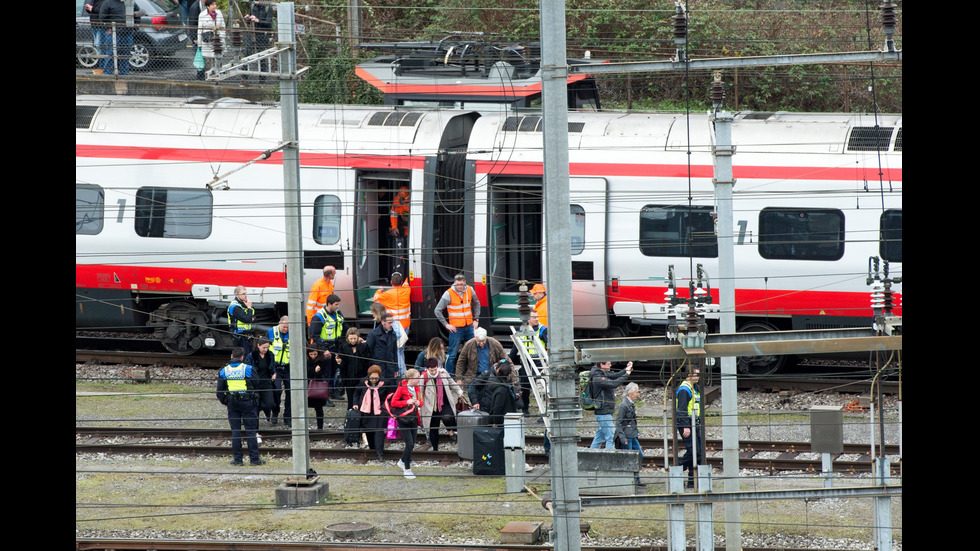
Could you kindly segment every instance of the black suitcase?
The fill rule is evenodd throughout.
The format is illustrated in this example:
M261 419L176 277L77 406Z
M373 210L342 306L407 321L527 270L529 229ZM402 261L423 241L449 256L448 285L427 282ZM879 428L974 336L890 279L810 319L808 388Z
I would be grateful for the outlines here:
M493 475L497 476L504 475L506 471L504 453L504 429L500 427L492 427L483 426L474 428L473 433L473 474L478 475Z
M360 411L352 409L347 411L344 428L344 436L346 444L358 444L360 441Z

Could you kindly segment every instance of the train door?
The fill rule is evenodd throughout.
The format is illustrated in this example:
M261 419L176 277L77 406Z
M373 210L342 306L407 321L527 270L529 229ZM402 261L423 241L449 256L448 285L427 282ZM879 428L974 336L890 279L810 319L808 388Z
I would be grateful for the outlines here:
M520 281L524 280L531 284L543 282L543 201L541 179L534 177L508 177L495 178L490 183L488 194L487 259L487 291L493 323L498 324L520 323L517 305Z
M356 183L354 233L354 284L358 310L362 314L370 317L370 308L376 288L390 284L390 275L397 270L408 277L408 238L412 230L409 224L407 215L396 220L397 236L392 230L391 216L392 207L407 204L400 194L408 190L408 201L411 201L410 171L358 171Z
M578 329L606 329L608 325L605 272L607 248L606 241L607 182L601 178L575 178L570 180L570 202L569 219L571 250L574 327Z

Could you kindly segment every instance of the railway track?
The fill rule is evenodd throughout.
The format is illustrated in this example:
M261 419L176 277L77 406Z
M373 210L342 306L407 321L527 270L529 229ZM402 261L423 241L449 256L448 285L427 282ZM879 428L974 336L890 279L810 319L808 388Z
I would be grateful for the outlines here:
M128 539L76 538L76 551L144 551L148 550L171 551L225 551L232 549L244 551L278 549L293 551L360 551L369 549L391 551L554 551L554 545L486 544L419 544L335 542L253 542L238 540L202 540ZM668 551L668 546L648 545L624 546L591 545L583 541L580 548L584 551ZM742 546L741 551L777 551L773 548ZM810 551L831 551L831 549L806 548ZM726 546L715 546L716 551L724 550ZM848 551L835 547L832 551Z
M81 427L76 427L76 453L200 455L211 456L223 456L229 453L230 431L214 429L160 429L145 427ZM771 472L787 471L820 472L822 468L821 456L810 452L810 444L805 442L742 441L739 462L741 468L763 470ZM312 459L318 461L352 460L363 464L376 458L373 451L346 446L342 431L312 431L310 437ZM870 445L846 444L842 453L833 457L833 470L838 473L862 473L871 471ZM286 457L291 454L291 432L287 430L266 430L260 431L263 441L259 448L263 454ZM461 461L454 448L437 451L418 448L412 454L417 461L433 461L443 466ZM646 438L640 442L644 450L644 464L648 467L656 467L664 464L663 440ZM535 450L543 447L543 437L539 435L525 435L526 461L532 465L548 464L548 455ZM721 468L723 459L710 455L722 449L721 441L710 439L706 443L708 464ZM898 446L890 445L885 447L886 455L898 455ZM668 439L667 453L672 454L673 440ZM900 472L901 464L891 465L896 473ZM857 456L843 460L845 456Z

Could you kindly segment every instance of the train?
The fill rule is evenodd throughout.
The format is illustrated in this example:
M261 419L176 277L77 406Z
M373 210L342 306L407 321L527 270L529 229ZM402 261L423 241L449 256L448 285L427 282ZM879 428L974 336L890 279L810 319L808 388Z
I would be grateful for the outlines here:
M734 112L734 228L718 228L714 195L711 121L708 113L568 112L569 179L573 325L577 337L597 338L663 334L667 321L662 308L673 274L682 294L703 271L715 303L719 287L734 284L738 331L872 326L869 262L881 258L894 279L895 314L901 315L902 225L902 118L901 114ZM287 251L280 106L229 98L215 100L127 96L76 96L76 328L151 329L169 351L182 354L230 346L225 310L236 286L246 285L262 326L271 326L287 310L286 258L300 251ZM348 323L370 325L369 308L376 290L387 285L392 271L406 273L411 290L411 337L418 345L444 333L432 310L457 273L465 274L481 302L480 325L498 333L517 323L520 285L546 282L546 235L541 114L532 110L495 112L418 106L299 105L303 283L307 291L328 264L336 268L335 290ZM397 239L388 234L390 204L402 186L410 190L409 233ZM735 252L735 281L719 281L717 236L732 236ZM768 374L783 368L784 357L746 358L745 371ZM709 315L709 326L717 330L717 315Z

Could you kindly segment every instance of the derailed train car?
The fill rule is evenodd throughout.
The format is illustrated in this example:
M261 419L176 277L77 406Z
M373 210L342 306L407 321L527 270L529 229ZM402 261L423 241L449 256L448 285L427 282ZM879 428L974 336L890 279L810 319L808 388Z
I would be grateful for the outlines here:
M717 235L731 235L736 247L736 316L740 330L870 326L869 257L887 259L892 276L901 276L902 118L895 115L736 113L732 134L735 147L734 228L716 228L712 181L711 134L707 115L569 112L570 200L574 326L585 337L662 333L665 319L661 314L669 267L683 282L698 263L709 277L717 273ZM272 151L282 142L279 107L230 99L204 103L179 99L78 97L76 105L76 327L151 327L167 348L180 354L229 343L224 311L236 285L246 285L263 324L270 325L286 310L285 216L281 154ZM421 344L442 331L431 311L458 271L468 275L483 305L481 326L499 328L515 323L518 282L545 282L546 229L544 224L541 115L407 107L304 105L299 110L304 282L308 289L326 264L337 267L336 287L347 320L364 320L374 293L395 269L408 275L412 292L412 337ZM411 192L408 237L397 241L387 233L390 204L402 186ZM758 368L767 373L779 368L776 360ZM731 282L711 280L712 291Z

